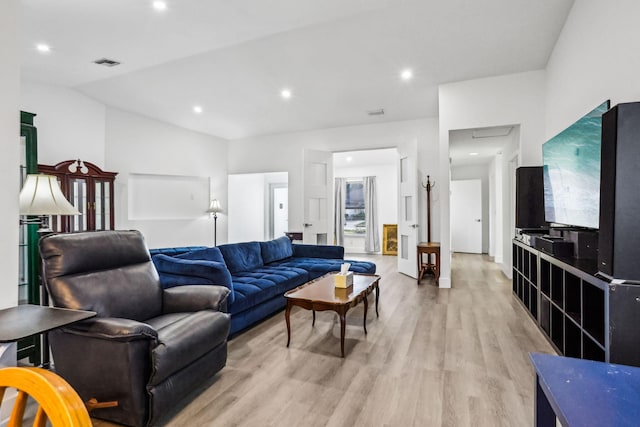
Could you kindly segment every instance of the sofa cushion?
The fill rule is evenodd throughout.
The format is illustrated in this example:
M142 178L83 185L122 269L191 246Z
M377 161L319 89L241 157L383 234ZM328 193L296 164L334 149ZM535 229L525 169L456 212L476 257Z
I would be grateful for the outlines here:
M309 275L305 270L293 267L279 266L262 266L251 271L239 272L233 275L235 301L229 308L229 312L233 315L263 302L305 283L309 280Z
M174 256L177 258L193 260L203 260L216 262L221 263L225 262L224 258L218 247L207 247L207 248L191 250Z
M227 287L231 291L228 299L228 303L233 304L235 297L233 290L233 284L231 275L225 263L221 262L198 259L186 259L181 257L165 255L161 253L151 257L160 277L160 281L163 288L170 288L175 286L192 285L219 285Z
M189 246L187 247L182 247L162 248L150 249L149 251L151 256L158 254L163 254L171 256L175 256L186 252L204 249L208 248L205 246Z
M350 271L360 273L373 274L376 270L376 266L373 262L335 259L313 258L292 257L288 259L274 262L269 266L290 267L304 269L309 273L309 280L312 280L329 272L340 271L341 265L346 262L351 263Z
M262 260L265 265L272 262L282 260L291 257L293 254L292 244L289 238L284 236L277 239L260 243Z
M245 242L243 243L225 244L218 247L222 254L225 262L232 275L238 272L251 271L263 265L263 262L259 242Z

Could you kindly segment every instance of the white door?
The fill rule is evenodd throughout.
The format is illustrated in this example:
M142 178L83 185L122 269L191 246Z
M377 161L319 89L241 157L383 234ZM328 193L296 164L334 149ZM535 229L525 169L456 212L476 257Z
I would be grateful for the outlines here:
M303 235L303 242L311 244L329 244L331 210L331 197L333 186L331 184L333 177L332 153L314 150L304 150L304 186Z
M453 252L476 253L482 253L482 191L481 180L456 180L451 182L450 190L451 194L450 201L451 235L451 249Z
M417 243L419 243L418 232L419 234L418 221L418 181L417 158L417 140L410 143L402 144L398 147L399 158L398 159L398 199L398 271L413 278L417 278Z

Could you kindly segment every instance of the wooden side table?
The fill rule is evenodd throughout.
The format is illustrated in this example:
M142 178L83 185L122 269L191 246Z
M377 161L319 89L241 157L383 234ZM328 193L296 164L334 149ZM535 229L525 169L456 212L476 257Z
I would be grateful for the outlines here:
M418 276L417 281L418 285L426 272L433 273L437 285L439 284L440 266L440 242L422 242L417 245ZM436 259L434 263L431 262L431 257L432 253ZM426 255L426 263L423 256Z

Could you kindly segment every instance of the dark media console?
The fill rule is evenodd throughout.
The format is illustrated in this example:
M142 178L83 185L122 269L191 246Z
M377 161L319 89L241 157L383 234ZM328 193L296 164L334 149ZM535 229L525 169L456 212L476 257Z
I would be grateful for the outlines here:
M612 283L597 277L597 263L596 259L558 258L513 239L513 292L539 327L559 353L566 356L636 366L640 366L640 289L638 285Z
M516 172L516 225L519 229L513 242L513 292L560 354L567 356L621 364L640 366L640 220L640 193L637 188L640 171L640 102L619 104L609 110L608 100L543 145L543 167L519 168ZM546 228L541 218L574 226ZM599 219L595 210L595 203L599 203ZM601 162L599 174L596 161Z

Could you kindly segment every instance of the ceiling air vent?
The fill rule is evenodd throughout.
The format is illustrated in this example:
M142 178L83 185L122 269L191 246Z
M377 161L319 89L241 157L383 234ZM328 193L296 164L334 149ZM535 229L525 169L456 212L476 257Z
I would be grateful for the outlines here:
M102 65L108 67L113 67L121 64L120 63L120 62L113 60L105 58L104 58L93 61L95 64Z
M380 108L380 109L366 111L366 113L370 116L377 116L384 115L384 109Z

